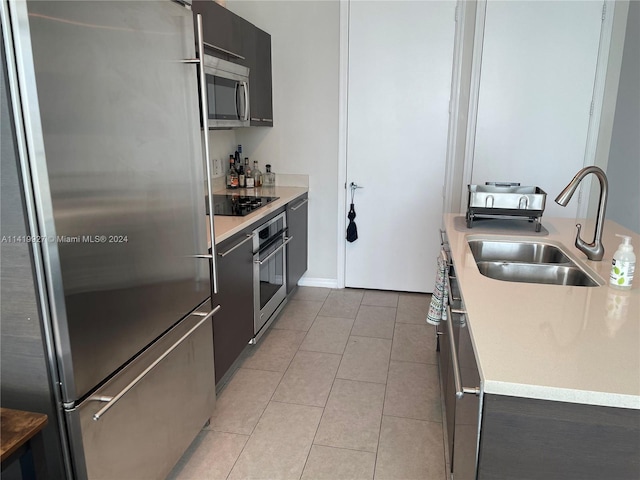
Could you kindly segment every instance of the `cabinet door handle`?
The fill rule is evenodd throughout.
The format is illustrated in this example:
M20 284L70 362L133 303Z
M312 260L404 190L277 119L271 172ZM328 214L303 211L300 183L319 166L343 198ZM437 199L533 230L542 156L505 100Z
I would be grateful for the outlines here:
M217 255L221 257L224 257L232 252L248 241L254 238L256 234L252 233L253 234L247 234L245 239L241 241L235 245L231 248L222 253L218 252Z
M254 263L261 265L266 262L272 257L280 250L291 241L295 237L291 236L293 237L289 237L285 238L284 242L275 250L262 260L255 260Z
M295 211L308 202L308 199L304 199L304 200L297 204L296 206L292 207L291 206L291 211Z
M116 395L112 397L106 396L95 397L95 400L102 402L107 402L105 406L93 415L93 420L97 421L116 403L127 393L133 388L149 373L162 361L170 354L185 340L204 323L216 314L222 306L218 305L211 311L204 315L202 319L179 339L152 363L146 368L132 381L126 386ZM196 315L200 316L199 312L195 312L191 315Z
M479 397L480 393L480 388L478 387L471 388L462 386L461 374L460 369L457 350L455 343L455 340L453 332L453 324L452 311L449 305L446 306L447 312L447 324L452 364L456 394L456 399L462 399L465 394L473 394ZM457 311L455 313L461 313L463 312Z

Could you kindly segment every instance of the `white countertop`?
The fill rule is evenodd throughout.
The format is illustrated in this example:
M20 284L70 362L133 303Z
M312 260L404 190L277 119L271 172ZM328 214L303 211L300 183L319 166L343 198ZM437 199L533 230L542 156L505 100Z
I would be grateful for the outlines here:
M302 195L308 192L308 188L304 187L293 187L278 186L269 188L242 189L214 191L215 194L234 194L251 196L255 195L260 196L275 196L280 198L268 204L245 216L239 217L214 215L214 219L215 241L216 245L241 231L255 222L266 216ZM210 247L210 239L208 234L208 243Z
M460 214L448 214L443 217L468 319L469 327L485 393L627 408L640 409L640 274L636 272L632 289L625 292L608 287L612 257L621 239L613 235L617 233L631 235L636 255L640 255L640 236L611 221L606 220L603 241L605 248L604 259L599 262L591 261L574 246L576 231L574 219L542 218L542 225L549 231L548 235L523 232L498 236L560 244L580 266L585 267L603 286L581 287L507 282L484 277L479 271L467 242L469 236L494 237L479 225L467 230L464 221L454 221ZM592 222L582 222L588 225L583 228L582 237L590 241L593 233Z

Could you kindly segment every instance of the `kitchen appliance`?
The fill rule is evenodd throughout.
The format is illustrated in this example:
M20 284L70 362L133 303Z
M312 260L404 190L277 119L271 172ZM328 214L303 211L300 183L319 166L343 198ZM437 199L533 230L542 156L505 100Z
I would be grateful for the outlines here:
M271 321L275 318L275 313L282 306L286 296L286 256L285 247L293 238L287 236L286 212L282 212L253 231L254 271L254 335L253 344L267 331Z
M245 216L254 211L280 198L276 197L253 195L225 194L213 194L214 215L227 216ZM207 214L210 212L207 209Z
M455 269L450 259L448 243L445 232L441 231L442 247L440 254L448 265L447 282L448 303L446 307L447 319L440 322L436 328L436 343L439 356L440 373L445 407L447 448L449 472L449 478L464 480L477 478L477 470L482 413L483 387L476 361L467 321L465 308L457 281ZM472 385L467 388L462 385Z
M214 239L213 220L208 221L203 203L205 182L211 193L208 165L208 135L202 135L198 99L198 68L204 80L203 62L196 58L192 11L183 5L166 0L131 2L2 2L0 6L5 64L15 127L13 148L18 152L23 201L15 204L27 227L30 248L10 279L37 286L37 300L32 300L43 321L32 326L44 339L26 344L26 358L44 358L48 370L32 388L3 384L3 401L43 406L37 410L50 411L56 433L45 435L49 475L53 478L165 478L213 412L215 400L212 318L220 307L210 304L216 276L215 251L208 251L206 229ZM15 362L3 355L25 378L33 376L36 362ZM19 314L5 317L4 304L2 324L32 321ZM202 53L201 18L199 22L198 46Z
M204 54L204 67L206 88L208 129L220 128L245 127L250 126L249 79L249 68L238 64Z
M522 186L518 183L509 183L487 182L484 186L478 185L468 185L468 207L466 215L467 228L472 228L474 219L479 217L490 218L524 218L535 223L535 232L541 232L540 220L545 209L546 193L538 187Z

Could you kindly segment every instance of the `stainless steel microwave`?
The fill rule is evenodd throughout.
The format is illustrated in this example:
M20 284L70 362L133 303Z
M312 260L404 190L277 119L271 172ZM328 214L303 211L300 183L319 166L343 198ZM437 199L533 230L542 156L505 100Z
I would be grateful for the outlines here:
M249 68L244 66L204 54L204 67L206 83L208 128L219 128L248 127L250 123L249 78Z

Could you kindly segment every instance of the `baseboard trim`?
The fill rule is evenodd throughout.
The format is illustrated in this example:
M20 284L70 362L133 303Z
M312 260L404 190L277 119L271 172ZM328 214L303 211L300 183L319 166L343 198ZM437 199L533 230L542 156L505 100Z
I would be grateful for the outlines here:
M298 286L317 287L321 287L334 289L338 288L338 283L337 279L325 278L318 278L302 277L298 282Z

